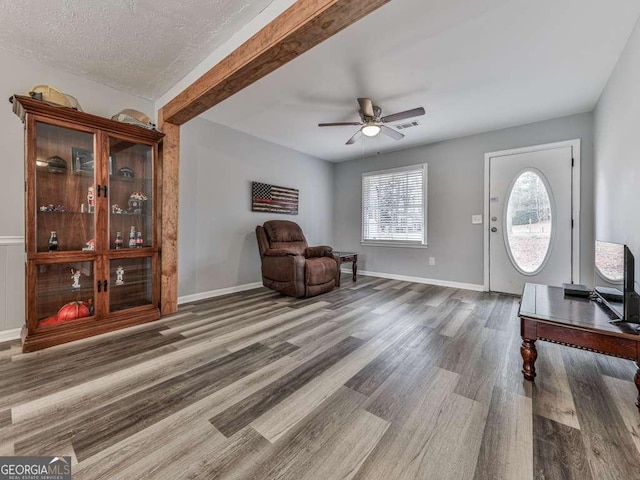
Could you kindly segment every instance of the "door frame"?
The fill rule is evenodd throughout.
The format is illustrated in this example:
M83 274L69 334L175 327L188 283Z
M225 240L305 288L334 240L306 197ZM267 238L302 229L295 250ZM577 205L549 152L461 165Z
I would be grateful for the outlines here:
M490 162L491 158L556 149L566 147L572 147L573 164L571 181L572 185L571 205L573 226L571 234L572 238L572 282L580 283L580 242L581 238L580 221L580 203L581 197L580 193L581 187L580 181L581 177L580 171L581 159L581 139L574 139L565 141L544 144L520 148L485 153L484 170L484 197L483 201L484 207L484 291L489 291L490 266L489 257L490 249L489 245L490 239L489 233L490 229L489 213L490 201Z

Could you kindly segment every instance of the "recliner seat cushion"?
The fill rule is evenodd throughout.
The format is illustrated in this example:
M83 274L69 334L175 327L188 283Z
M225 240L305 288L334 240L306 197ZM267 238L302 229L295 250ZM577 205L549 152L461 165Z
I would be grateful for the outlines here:
M320 257L316 258L306 260L305 279L306 285L319 285L327 283L333 280L335 280L337 265L334 259L329 257Z
M297 255L303 255L307 247L307 242L275 242L271 241L271 249L276 250L287 250L293 252Z

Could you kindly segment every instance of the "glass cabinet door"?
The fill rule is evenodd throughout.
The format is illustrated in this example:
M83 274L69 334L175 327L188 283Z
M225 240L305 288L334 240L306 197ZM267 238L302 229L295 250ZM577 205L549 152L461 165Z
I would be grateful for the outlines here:
M133 143L113 137L109 139L109 179L110 183L109 194L109 243L111 249L129 249L149 247L154 247L153 228L153 147L149 145Z
M36 328L53 327L65 324L70 321L93 316L95 302L94 281L95 266L93 260L83 262L71 262L48 264L39 264L35 265L36 273Z
M109 296L109 308L110 312L115 312L131 308L145 306L153 304L153 278L152 257L137 257L133 258L110 259L108 292Z
M42 252L94 250L96 226L95 214L96 196L94 138L93 134L38 122L36 127L35 177L36 251Z

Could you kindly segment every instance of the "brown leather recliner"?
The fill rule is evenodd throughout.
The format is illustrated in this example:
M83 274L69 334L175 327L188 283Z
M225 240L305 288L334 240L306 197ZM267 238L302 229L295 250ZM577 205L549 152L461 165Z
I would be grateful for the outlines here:
M340 283L340 260L338 254L332 252L332 247L326 246L308 247L307 242L300 227L295 222L280 220L266 221L263 226L256 226L256 233L262 264L262 278L264 286L290 296L299 297L309 297L330 291Z

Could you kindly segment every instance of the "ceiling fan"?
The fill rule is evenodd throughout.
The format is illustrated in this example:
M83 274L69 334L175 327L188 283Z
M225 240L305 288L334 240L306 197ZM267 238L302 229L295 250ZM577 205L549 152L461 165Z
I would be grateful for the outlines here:
M360 107L359 114L362 122L347 122L319 123L318 127L339 126L358 126L362 127L346 142L346 145L352 145L363 135L370 137L374 137L380 133L382 133L396 140L402 139L404 135L384 124L425 114L425 109L420 107L390 115L383 117L381 108L374 105L370 98L357 98Z

